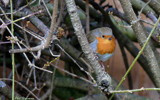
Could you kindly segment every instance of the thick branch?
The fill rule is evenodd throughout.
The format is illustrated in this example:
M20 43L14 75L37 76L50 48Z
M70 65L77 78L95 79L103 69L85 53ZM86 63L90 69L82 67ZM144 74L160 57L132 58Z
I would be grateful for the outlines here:
M156 0L151 0L151 2L149 4L151 7L152 8L155 10L158 15L160 15L160 2L159 2ZM142 1L148 2L150 0L144 0Z
M113 16L114 15L127 22L128 24L129 22L129 21L127 17L126 17L124 13L119 12L118 9L113 8L109 8L108 7L107 12L113 12Z
M72 24L74 28L76 36L77 35L79 42L86 57L89 62L93 68L97 76L97 81L98 85L101 85L102 81L105 82L107 82L108 87L110 87L107 89L111 89L111 79L109 75L103 70L102 69L102 68L99 63L92 51L85 35L84 29L83 29L78 15L76 6L74 0L65 0L66 2L67 9L69 13L72 23Z
M142 12L143 13L146 15L148 12L152 12L156 17L157 15L153 9L148 5L146 5L146 3L140 0L130 0L131 3L134 8L139 11L144 7L145 7ZM148 1L149 1L150 0L148 0Z

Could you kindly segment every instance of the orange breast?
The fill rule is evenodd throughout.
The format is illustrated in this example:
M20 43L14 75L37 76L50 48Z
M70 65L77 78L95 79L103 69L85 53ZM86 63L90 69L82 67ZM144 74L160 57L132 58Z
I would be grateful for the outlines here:
M105 36L104 38L100 37L96 37L98 41L97 46L97 53L102 54L102 55L108 53L110 54L114 52L115 48L115 38L112 36ZM109 38L111 38L112 37L111 41Z

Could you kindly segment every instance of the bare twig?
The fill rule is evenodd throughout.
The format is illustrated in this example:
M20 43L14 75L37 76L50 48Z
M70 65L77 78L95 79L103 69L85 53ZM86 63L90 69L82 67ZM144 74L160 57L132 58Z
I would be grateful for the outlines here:
M32 67L34 67L40 70L45 71L51 73L53 72L42 68L40 68L31 63L31 62L25 53L23 53L23 54L27 61L29 66ZM15 38L11 33L10 29L7 27L6 27L10 34L11 34L12 38ZM18 42L16 42L16 43L21 50L22 48ZM0 21L3 23L4 23L2 19L0 17Z
M23 28L19 25L15 23L13 24L18 27L24 31L25 32L26 32L31 35L35 38L39 40L43 40L45 39L41 36L25 28Z
M49 47L53 36L53 32L55 32L57 27L56 24L57 17L58 7L58 2L59 1L55 0L57 2L54 2L53 11L52 19L51 22L50 31L46 39L45 46L45 48L48 48Z
M42 12L42 10L39 11L35 13L30 14L21 18L17 19L13 21L11 21L8 23L0 25L0 28L4 28L12 23L16 23L15 22L23 20L34 15Z
M96 85L94 83L82 77L77 76L76 74L70 73L70 72L63 69L59 67L52 64L50 64L50 65L63 72L67 74L80 79L87 82L88 83L93 84L91 85ZM41 58L43 61L47 62L45 59Z
M84 72L91 78L94 83L95 81L91 74L78 64L78 62L67 53L58 43L57 45L69 58L78 66L80 70Z
M148 4L157 12L155 13L160 14L160 2L159 4L157 0L151 0L152 1ZM144 0L142 1L148 2L149 0Z
M53 94L52 93L55 86L54 87L55 83L54 85L55 78L55 74L57 69L55 67L52 75L51 84L51 90L49 98L49 100L52 100L53 97L52 96ZM59 61L59 56L58 59L56 61L55 65L56 67ZM58 1L59 0L57 0L57 1Z
M33 93L25 86L19 82L15 80L15 84L16 83L19 85L31 94L38 100L40 99ZM12 81L12 79L4 78L0 78L0 80Z
M160 88L145 88L143 87L139 89L128 90L124 90L114 91L110 91L113 93L130 93L142 91L160 91Z
M56 36L53 35L53 31L57 30L56 29L57 28L53 25L51 29L54 27L56 28L53 30L49 30L46 26L47 25L42 24L44 23L40 21L36 16L33 16L29 18L34 25L38 28L44 33L45 33L44 39L45 38L47 39L42 41L41 40L41 44L35 47L20 49L18 49L10 50L10 53L19 53L24 52L22 53L32 51L36 51L46 48L48 48L50 45L51 40L53 40L57 39ZM19 13L21 15L31 14L32 12L28 9L23 9L25 10L23 11L27 13L18 12L16 13ZM54 15L58 13L56 12L55 12L53 13L54 17L54 18L58 15ZM57 8L56 9L57 11Z
M47 7L45 2L43 1L45 0L40 0L42 1L47 12L50 18L52 19L51 13L49 11Z
M62 18L64 10L64 0L60 0L60 10L58 20L56 24L57 24L58 27L63 19Z
M147 7L151 0L149 0L141 9L138 15L137 20L132 23L131 24L137 23L136 22L141 20L141 15L145 7ZM136 2L134 1L132 0L132 2Z
M158 15L156 13L147 3L143 2L142 0L130 0L131 3L133 8L137 10L140 11L140 10L143 10L142 13L146 15L148 13L149 10L150 12L154 13L154 14L157 17ZM149 0L148 1L149 1ZM151 0L152 1L152 0ZM145 8L144 7L145 7ZM144 9L143 8L144 8Z
M26 85L28 85L29 81L33 71L33 67L30 71L26 81Z

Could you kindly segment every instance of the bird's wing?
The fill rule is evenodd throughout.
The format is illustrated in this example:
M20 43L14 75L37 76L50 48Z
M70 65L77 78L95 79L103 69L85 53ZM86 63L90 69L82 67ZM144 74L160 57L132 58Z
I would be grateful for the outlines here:
M94 35L92 31L88 34L87 33L87 38L89 43L92 43L95 39L96 41L96 36Z
M95 52L96 54L98 40L96 40L92 42L91 41L90 46L94 53Z

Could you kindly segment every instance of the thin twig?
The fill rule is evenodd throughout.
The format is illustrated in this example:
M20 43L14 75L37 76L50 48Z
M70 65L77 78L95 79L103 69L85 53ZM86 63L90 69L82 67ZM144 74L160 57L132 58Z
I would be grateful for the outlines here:
M18 27L24 31L31 35L35 38L42 41L43 39L44 41L44 37L40 36L41 35L36 34L33 32L32 32L29 30L25 28L23 28L19 25L15 23L13 24Z
M61 22L63 19L62 19L64 11L64 0L60 0L60 10L58 20L56 24L58 26L59 26Z
M28 76L26 81L26 85L28 85L29 81L33 71L33 68L31 68L31 69Z
M52 64L49 64L52 66L65 73L72 76L80 79L87 82L88 83L92 84L92 85L96 86L96 84L95 84L89 80L85 79L87 78L80 77L75 74L71 73L70 72L63 69L59 67ZM41 58L43 61L47 62L49 61L44 60L46 59Z
M39 35L36 34L32 32L27 31L29 30L24 29L20 26L17 24L15 23L13 24L27 32L31 35L40 40L41 40L45 39ZM4 15L7 20L10 20L7 16L3 9L0 7L0 9Z
M144 91L160 91L160 88L145 88L143 87L139 89L127 90L123 90L115 91L111 91L111 93L130 93Z
M53 97L51 96L54 94L52 94L54 87L54 83L55 77L56 69L55 67L52 75L51 84L51 90L49 98L49 100L52 100ZM59 56L58 59L56 61L55 65L56 67L59 61Z
M29 17L31 21L31 23L32 21L34 25L38 28L39 28L39 30L43 32L45 34L44 38L46 38L45 40L41 41L41 44L35 47L28 48L18 49L11 50L8 52L13 53L13 52L15 53L19 53L24 52L22 53L32 51L38 51L42 49L48 48L50 46L51 40L57 40L57 38L54 34L53 36L53 32L55 32L57 27L54 25L54 24L56 21L56 19L55 19L57 16L57 7L54 13L53 11L54 18L52 18L53 21L51 22L54 22L54 23L52 23L51 28L52 29L54 30L49 30L48 27L43 24L43 22L42 22L35 16L31 18ZM30 10L26 9L23 10L30 14L32 13ZM21 13L25 15L27 13ZM53 29L54 28L56 29Z
M45 0L40 0L42 1L47 12L51 20L52 18L51 13L49 11L47 7L45 2L43 1Z
M30 14L21 18L15 20L8 23L4 24L1 25L0 28L4 28L9 25L14 23L25 19L34 15L42 12L42 10L39 11L31 14Z
M12 100L13 100L15 99L15 95L14 97L15 94L14 93L15 89L14 91L15 87L15 56L13 52L12 57ZM11 8L10 7L11 13L11 21L13 21L13 9L12 0L10 0L10 4ZM11 23L11 33L14 37L14 25L15 24ZM14 43L12 43L12 49L14 49Z
M50 45L52 39L53 33L54 32L55 32L57 28L56 25L57 16L58 8L58 1L56 0L54 2L53 11L52 15L53 13L52 17L50 29L49 33L46 39L45 46L45 48L48 48Z
M19 82L15 80L15 82L27 91L31 94L38 100L40 99L33 93L25 86ZM12 81L12 79L4 78L0 78L0 80Z
M144 8L143 6L139 13L138 18L142 18L140 17L142 13L142 12L147 5L152 1L150 0L144 5Z
M45 71L51 73L53 72L42 68L36 67L38 66L33 65L25 53L23 53L23 54L27 61L29 66L32 67L34 67L40 70ZM15 38L8 27L9 26L6 27L12 37ZM16 42L16 43L21 50L22 48L18 42ZM3 23L4 23L2 19L0 17L0 21Z
M142 12L146 6L150 3L151 0L149 0L141 9L139 13L138 12L138 16L137 20L131 22L131 25L135 23L136 23L141 20L141 16Z
M96 82L92 76L91 74L78 64L76 60L69 55L58 43L57 45L69 58L78 66L80 70L86 73L91 79L94 83Z

